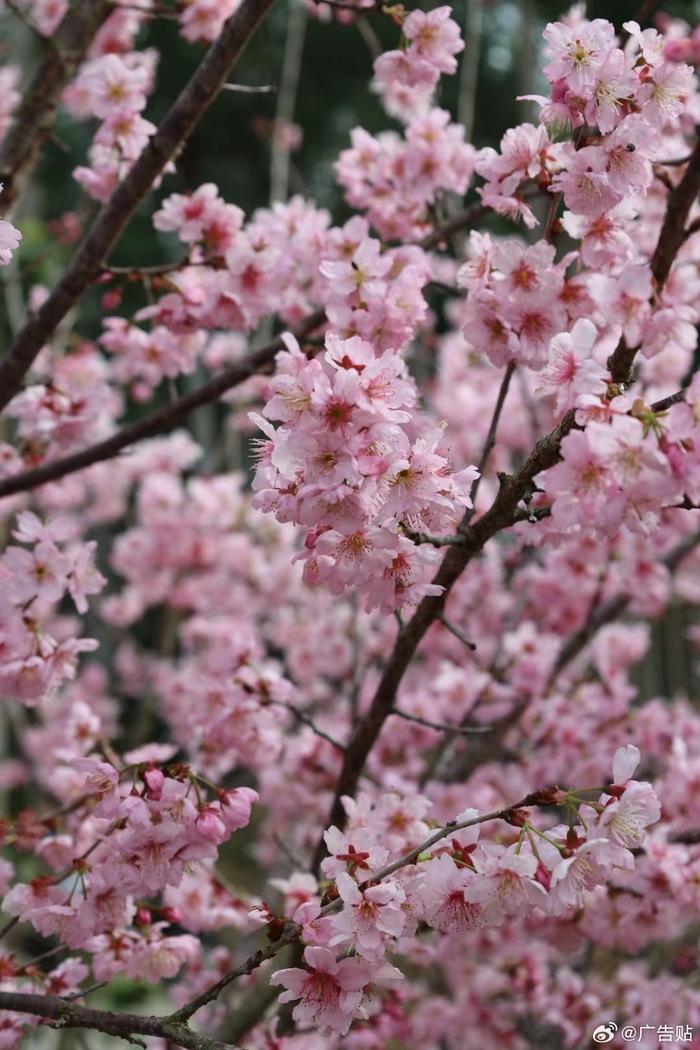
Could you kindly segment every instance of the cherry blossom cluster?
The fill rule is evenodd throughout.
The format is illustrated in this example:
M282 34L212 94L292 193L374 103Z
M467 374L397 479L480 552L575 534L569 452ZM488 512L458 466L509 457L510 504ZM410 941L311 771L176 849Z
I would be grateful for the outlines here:
M286 351L278 356L278 374L271 384L273 394L259 420L268 440L262 444L254 485L256 506L275 513L279 520L307 526L303 575L308 582L323 584L339 595L349 585L363 590L367 607L391 611L405 604L416 604L424 595L441 593L429 580L435 560L433 552L414 543L406 533L425 529L442 530L456 527L463 510L471 505L470 488L478 473L472 466L455 472L442 441L442 431L421 422L412 411L417 395L400 354L388 350L378 355L367 342L356 336L345 340L328 335L324 357L308 360L294 340L288 338ZM373 262L368 241L356 253L358 263L327 266L326 273L355 284L372 281ZM386 272L391 262L382 260L380 272ZM266 420L278 421L281 425L274 429Z
M587 523L593 528L611 534L623 525L635 531L649 532L658 526L662 507L681 504L685 496L694 500L697 496L697 443L699 436L695 412L697 394L691 392L688 405L672 406L668 414L658 419L650 407L638 402L630 405L631 397L627 395L591 407L591 418L584 430L568 434L562 441L562 461L543 476L542 487L552 501L553 520L559 528Z
M157 128L141 115L153 88L158 55L154 49L134 50L133 43L144 17L136 11L115 11L102 28L101 34L94 42L91 55L66 93L65 102L73 114L80 119L97 118L100 123L89 152L89 165L79 166L73 173L76 180L96 201L105 202Z
M404 49L383 52L374 63L374 87L381 97L387 112L408 124L418 114L427 115L434 90L443 74L453 75L457 70L457 56L464 48L458 24L451 17L452 9L445 5L427 12L417 9L406 15L401 24Z
M679 116L693 88L693 70L687 64L666 58L664 37L654 29L642 31L636 22L624 23L623 28L628 35L628 43L624 50L619 47L614 25L604 19L587 20L575 18L567 23L549 24L544 33L547 61L544 72L551 84L551 100L545 100L543 119L547 122L563 122L575 127L585 125L596 126L604 136L625 122L626 113L638 110L647 124L657 127ZM588 155L591 172L598 174L602 169L594 158L600 158L600 153ZM591 174L590 185L606 183ZM582 160L577 170L584 171Z
M79 654L96 649L94 639L75 637L71 622L57 615L57 606L65 595L69 595L79 613L85 613L88 607L87 596L100 592L106 581L94 565L96 542L84 542L69 520L56 518L44 524L33 512L25 511L19 515L13 537L19 543L9 545L0 559L0 576L3 580L0 614L2 625L0 657L0 679L4 696L18 696L26 701L38 702L62 681L74 677Z
M101 980L119 971L119 961L133 967L135 977L144 965L151 980L176 973L166 951L160 960L161 972L156 974L158 944L163 926L156 923L153 935L137 930L132 934L124 930L135 918L139 927L151 926L151 916L145 906L138 908L133 902L156 896L167 886L178 886L188 866L215 858L220 844L249 821L251 805L258 797L251 789L237 788L209 802L189 768L174 766L164 772L156 763L130 764L119 771L110 763L87 757L73 763L73 784L94 797L90 819L82 822L74 835L49 836L37 842L37 851L56 874L35 879L31 884L16 883L2 902L4 910L31 922L44 937L57 932L70 949L85 946L95 955L94 973ZM148 962L138 956L143 953L154 955ZM117 944L124 932L124 943Z
M122 408L122 398L105 358L86 341L78 350L55 361L43 356L35 369L35 381L8 405L8 415L17 422L17 450L23 462L30 464L38 463L51 456L57 456L105 437L111 429ZM8 445L8 456L17 451Z
M114 372L119 381L130 384L133 396L145 400L163 378L192 372L200 360L217 365L240 356L243 346L235 343L225 348L207 339L207 332L248 332L273 311L293 325L323 299L324 282L318 270L318 254L328 239L329 214L300 198L257 212L245 226L242 210L224 201L213 184L204 184L191 194L171 194L154 216L154 227L164 233L175 233L187 247L187 259L163 282L154 281L154 290L164 291L153 304L139 310L133 320L118 316L105 317L101 344L114 355ZM120 291L106 293L119 305ZM123 277L110 278L122 282Z
M450 16L451 8L444 6L428 12L413 10L403 19L402 32L406 45L404 49L385 52L374 62L374 84L388 112L406 123L404 137L386 130L375 137L362 128L354 129L351 136L352 146L341 153L334 169L350 205L366 213L371 225L386 239L415 240L430 229L430 210L446 192L465 194L474 169L477 152L464 140L464 128L451 121L448 111L431 106L431 100L441 75L455 73L457 66L456 56L463 48L458 25Z
M455 831L398 867L395 877L382 877L389 846L417 837L428 829L413 806L413 818L397 828L386 822L386 806L379 804L376 811L352 804L349 831L344 835L335 827L325 833L330 856L322 863L323 872L334 880L341 911L330 915L313 896L299 905L293 917L303 928L305 967L279 970L272 980L286 988L279 1001L298 1001L293 1013L297 1023L345 1035L354 1017L368 1018L380 1008L383 989L402 976L385 958L388 951L399 951L421 924L453 936L482 927L500 925L509 916L524 919L534 908L553 915L571 914L583 905L586 893L605 881L613 870L634 868L633 850L643 845L646 827L659 819L660 805L650 784L630 779L641 757L637 748L630 745L615 752L612 785L597 803L587 804L573 794L554 790L545 801L568 807L569 822L544 831L531 822L525 811L511 813L509 821L522 827L516 843L510 847L480 839L478 811L469 809L454 819Z

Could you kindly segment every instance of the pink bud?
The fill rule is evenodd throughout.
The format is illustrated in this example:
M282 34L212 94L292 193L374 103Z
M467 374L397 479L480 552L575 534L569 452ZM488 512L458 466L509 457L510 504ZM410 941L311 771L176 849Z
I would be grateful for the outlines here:
M154 768L149 768L143 774L143 779L147 788L147 796L149 800L158 801L161 797L164 780L164 775L160 769Z
M134 921L137 926L145 926L150 925L152 921L152 917L150 912L147 908L139 907L136 912Z
M229 832L245 827L249 823L252 806L259 798L258 792L248 787L240 787L221 793L220 800L222 804L221 811L221 816Z
M102 308L106 311L110 311L116 309L121 303L122 299L122 295L121 291L114 289L106 292L102 295L101 300Z
M211 806L207 806L201 810L196 820L196 828L200 835L207 840L217 844L223 842L227 837L227 829L218 812Z
M546 890L550 890L551 878L552 872L540 860L534 875L535 880L543 886Z
M171 924L180 924L182 918L180 910L175 907L164 907L161 912L162 918L167 922Z

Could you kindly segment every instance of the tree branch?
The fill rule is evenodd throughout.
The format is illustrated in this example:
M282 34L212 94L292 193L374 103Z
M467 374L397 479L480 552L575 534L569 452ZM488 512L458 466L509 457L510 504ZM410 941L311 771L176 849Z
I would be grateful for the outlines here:
M565 667L577 657L593 637L603 626L616 620L628 607L632 599L632 594L618 594L591 610L585 622L566 641L560 650L550 673L544 692L548 693ZM686 556L693 551L700 542L700 532L695 532L684 537L661 558L661 562L671 574Z
M688 161L688 165L678 185L670 191L667 202L665 216L654 253L650 262L651 271L655 279L657 295L662 290L668 278L676 255L686 238L685 225L690 211L700 192L700 138L699 138ZM639 347L629 347L623 338L607 362L613 382L619 384L626 384L630 381L632 367Z
M123 180L100 211L90 231L60 280L36 314L29 318L0 366L0 408L4 407L20 389L24 377L40 350L52 336L57 326L100 272L106 258L133 214L167 164L183 145L217 96L257 26L272 4L274 0L243 0L240 7L227 21L221 33L180 95Z
M184 1024L165 1017L145 1016L94 1009L67 1001L57 996L18 992L0 991L0 1009L33 1015L55 1021L58 1028L83 1028L97 1031L134 1042L130 1037L136 1035L159 1037L184 1050L236 1050L235 1046L192 1031Z
M443 732L455 735L466 735L492 732L492 727L480 725L465 725L442 723L435 722L413 714L394 708L390 714L399 717L405 720L433 730L439 732Z
M393 708L401 681L421 641L430 627L443 613L447 598L454 584L471 560L478 554L489 539L512 524L520 501L529 493L534 476L558 462L561 439L574 427L575 415L573 410L567 413L558 425L538 442L515 476L502 476L500 489L489 510L473 523L464 526L464 545L449 547L438 571L432 582L443 589L440 595L425 597L408 623L400 629L368 711L357 725L347 745L344 762L326 824L345 827L345 811L341 800L344 795L354 796L365 762ZM325 853L325 842L321 836L314 857L314 871L318 870Z
M473 525L469 523L470 511L466 512L463 521L464 544L450 546L432 583L443 588L441 594L425 596L408 623L401 628L380 680L372 702L348 742L335 796L326 823L344 827L345 811L341 800L343 795L354 796L365 762L394 706L401 681L426 632L443 613L450 590L473 558L496 533L512 525L518 517L518 503L530 496L533 478L558 462L560 443L576 425L575 412L571 409L549 434L539 440L516 475L501 477L501 487L489 509ZM670 195L662 228L652 262L652 269L660 288L670 272L674 258L683 241L685 220L700 189L700 143L697 143L680 183ZM620 374L621 361L629 350L622 341L608 361L613 377ZM318 870L325 853L325 843L321 835L314 856L314 870ZM634 359L635 350L624 373L626 382Z
M526 807L552 805L551 791L533 792L517 802L497 810L460 821L455 819L438 828L417 846L383 868L369 879L359 884L361 890L378 883L400 869L413 863L428 849L450 834L469 827L497 819L510 820L516 812ZM239 977L249 974L264 962L273 957L286 945L296 940L302 931L301 924L288 922L282 936L262 950L254 954L245 962L225 975L207 990L184 1006L169 1018L170 1022L186 1022L202 1007L215 1000L226 987ZM338 911L342 906L342 898L336 898L322 908L320 914L324 916Z
M196 390L179 398L142 420L123 428L110 437L85 449L0 481L0 498L36 488L99 462L113 458L125 448L141 440L169 431L194 410L219 398L226 392L254 375L263 373L272 367L276 354L285 346L279 337L255 352L243 363L229 367L213 379ZM320 310L312 314L294 331L301 340L325 320L325 313Z
M424 250L429 250L437 248L444 242L449 240L452 235L465 229L469 229L488 213L489 209L479 201L469 205L455 215L448 221L442 225L437 227L429 234L424 237L419 243Z
M466 521L470 520L474 513L476 500L481 481L495 443L498 426L503 408L506 400L511 380L515 370L515 362L509 362L505 369L500 386L485 442L478 465L478 474L471 485L470 498L472 506L465 517Z
M0 198L0 206L5 210L16 200L22 189L22 184L49 130L63 93L83 59L97 31L113 9L112 0L92 0L71 5L52 37L43 41L47 50L25 92L11 128L0 144L0 180L4 185Z

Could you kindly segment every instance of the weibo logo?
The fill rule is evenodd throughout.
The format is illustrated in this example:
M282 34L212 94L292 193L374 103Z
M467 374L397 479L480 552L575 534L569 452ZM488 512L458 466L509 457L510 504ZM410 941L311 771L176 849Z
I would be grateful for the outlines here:
M617 1024L613 1022L599 1025L594 1031L592 1035L593 1041L596 1043L608 1043L612 1041L618 1028Z

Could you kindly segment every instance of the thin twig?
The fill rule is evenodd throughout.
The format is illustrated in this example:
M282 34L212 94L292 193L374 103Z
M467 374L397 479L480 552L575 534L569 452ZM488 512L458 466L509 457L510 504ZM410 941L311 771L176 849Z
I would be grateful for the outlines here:
M84 997L99 989L106 987L109 982L107 981L101 981L103 982L96 983L84 989L81 989L68 995L60 997L68 1002L76 1000Z
M19 5L15 0L4 0L4 5L40 42L44 48L47 44L47 40L27 14Z
M289 702L280 700L268 699L267 704L281 707L288 711L296 720L310 728L315 734L329 743L335 748L344 753L346 747L338 741L331 735L317 725L309 714Z
M515 362L508 362L499 389L484 445L478 465L478 474L472 484L470 494L471 507L464 518L464 522L469 522L475 511L476 499L482 478L488 464L492 450L495 444L497 431L501 415L507 396L510 384L515 368Z
M464 543L464 538L460 535L438 536L422 532L416 532L409 530L404 530L406 536L418 545L431 545L438 548L455 545L460 545Z
M14 927L19 921L19 916L15 916L3 925L0 929L0 940L4 939L4 938Z
M276 85L249 85L229 83L223 85L223 90L243 94L266 94L275 93L277 89Z
M477 647L475 643L471 641L450 621L446 618L444 614L440 614L437 618L440 623L454 636L471 651L476 651Z
M457 735L466 735L492 732L492 727L488 726L474 725L459 725L435 722L413 714L394 708L390 714L439 732L445 732Z

